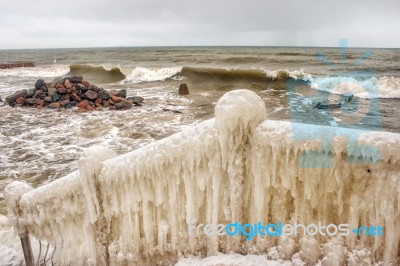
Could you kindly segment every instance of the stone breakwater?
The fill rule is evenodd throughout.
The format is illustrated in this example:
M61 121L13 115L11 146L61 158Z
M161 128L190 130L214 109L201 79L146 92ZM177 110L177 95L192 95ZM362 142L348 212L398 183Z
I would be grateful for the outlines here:
M37 80L33 89L28 90L24 89L16 92L5 99L4 106L19 107L29 107L44 108L44 107L56 109L77 107L81 110L101 110L106 108L110 110L125 110L135 106L142 106L143 98L138 96L132 97L127 97L126 89L116 90L106 90L90 83L81 77L67 77L57 79L51 82L47 83L42 79Z

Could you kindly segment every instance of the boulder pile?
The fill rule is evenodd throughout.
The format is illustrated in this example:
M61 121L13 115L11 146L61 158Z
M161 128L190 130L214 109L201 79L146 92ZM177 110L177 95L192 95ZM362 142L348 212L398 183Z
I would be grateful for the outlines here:
M133 106L142 106L143 98L138 96L132 97L127 97L125 89L118 90L106 90L90 83L81 77L67 77L65 78L60 78L52 82L47 83L42 79L37 80L33 89L28 90L24 89L16 92L5 99L5 106L8 105L12 107L31 107L42 108L44 107L56 109L77 107L82 110L100 110L106 108L110 110L125 110L130 108Z

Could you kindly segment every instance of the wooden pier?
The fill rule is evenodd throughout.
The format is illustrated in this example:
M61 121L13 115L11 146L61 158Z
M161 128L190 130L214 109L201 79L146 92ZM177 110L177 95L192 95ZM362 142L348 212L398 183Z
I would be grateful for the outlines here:
M34 62L12 62L8 63L0 63L0 69L16 68L21 67L33 67L35 66Z

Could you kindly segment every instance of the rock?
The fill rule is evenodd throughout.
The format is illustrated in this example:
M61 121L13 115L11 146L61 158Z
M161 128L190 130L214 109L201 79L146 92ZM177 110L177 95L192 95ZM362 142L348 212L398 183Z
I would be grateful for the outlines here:
M122 102L118 103L116 103L115 106L117 110L125 109L124 108L124 106Z
M108 110L116 110L118 109L114 106L112 106L108 108L110 109Z
M122 89L118 91L118 96L122 98L126 98L127 93L126 90L127 89Z
M109 92L108 90L108 93L111 99L113 96L118 96L118 91L114 90L110 90Z
M67 99L62 101L61 100L60 105L64 107L65 106L69 104L71 102Z
M51 103L52 101L52 97L48 96L44 98L44 102L47 103Z
M110 107L110 110L125 110L130 108L134 105L141 105L144 99L142 97L136 96L127 98L127 89L113 90L108 91L95 85L83 80L83 77L68 77L66 78L58 78L51 82L46 84L44 80L40 79L36 81L34 89L18 91L7 97L4 105L8 105L12 107L34 106L40 108L47 106L51 108L57 109L62 107L67 108L78 106L80 111L93 110L101 110L105 107Z
M36 107L43 107L45 104L44 100L42 99L38 99L36 102Z
M317 108L318 109L337 109L341 108L342 104L343 103L335 104L321 104L319 101L316 106L313 107L313 109Z
M123 101L124 99L120 97L116 96L114 96L111 98L114 103L119 103Z
M116 103L115 106L118 110L127 109L131 108L133 103L133 101L129 100L123 100L123 101Z
M60 100L62 101L67 100L71 99L70 98L70 95L66 94L65 94L63 95L62 95Z
M65 79L69 81L71 83L81 83L83 81L83 77L66 77Z
M141 106L143 101L144 101L144 98L139 96L132 96L134 97L130 97L126 98L129 100L133 100L133 103L137 106Z
M36 98L44 100L44 98L48 95L46 93L42 93L38 95L37 94Z
M18 91L11 95L7 97L6 96L6 101L9 103L14 103L18 98L23 97L25 98L28 93L26 89Z
M128 109L132 107L133 103L133 101L131 100L125 100L123 101L124 107Z
M166 108L164 108L161 110L168 112L178 113L182 113L182 112L178 110L174 110Z
M72 93L71 92L70 97L73 101L80 102L81 101L81 97L79 97L76 93Z
M42 79L38 79L35 84L35 88L38 89L43 88L41 87L46 86L45 81Z
M18 104L22 104L22 106L25 102L25 98L23 97L18 97L20 98L16 99L15 103Z
M86 86L82 87L81 88L80 90L81 92L83 94L88 91L88 87L84 87Z
M107 91L103 90L101 90L100 92L99 90L98 97L101 98L103 100L108 100L110 97L109 93Z
M182 95L188 95L189 93L188 87L186 83L182 83L184 84L180 84L179 89L179 94Z
M56 84L55 82L51 82L47 83L47 88L55 88Z
M85 85L81 83L79 83L75 84L75 85L77 89L81 89L81 88L85 87Z
M64 82L64 87L67 89L71 89L72 88L72 84L71 83L67 78Z
M27 98L32 98L35 94L35 90L33 89L29 89L29 90L26 96L24 97Z
M56 84L63 84L65 79L61 77L56 77L58 78L55 78L52 82Z
M52 96L52 101L55 102L61 100L61 95L57 93Z
M93 91L97 93L101 90L97 87L98 86L92 85L88 87L88 89Z
M85 109L86 109L87 106L89 106L89 102L86 100L81 101L78 105L78 108Z
M48 96L52 97L56 92L56 89L52 87L49 87L48 90Z
M71 108L77 105L77 102L76 101L72 101L68 103L65 107L67 109Z
M62 87L57 88L57 92L60 94L66 94L67 92L67 90L64 86Z
M60 103L56 102L54 102L50 104L49 103L48 108L50 108L56 109L60 108Z
M88 90L84 95L85 98L91 100L95 100L98 96L98 95L95 91L91 90Z
M35 98L27 98L29 99L25 99L25 104L31 105L35 105L37 101L37 99Z

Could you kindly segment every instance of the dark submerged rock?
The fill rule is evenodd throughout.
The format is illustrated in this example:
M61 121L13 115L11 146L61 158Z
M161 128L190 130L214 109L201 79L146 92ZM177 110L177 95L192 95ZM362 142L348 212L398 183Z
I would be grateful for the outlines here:
M182 83L184 84L180 84L179 89L179 94L182 95L188 95L189 93L188 87L186 83Z

